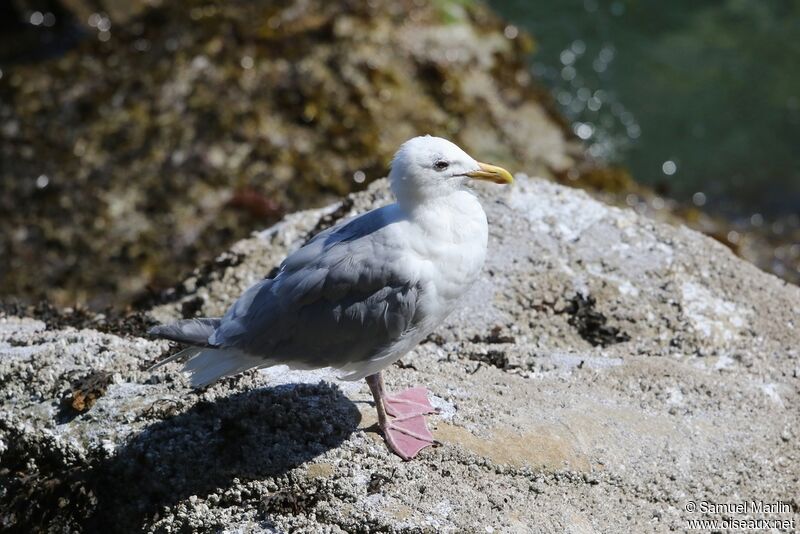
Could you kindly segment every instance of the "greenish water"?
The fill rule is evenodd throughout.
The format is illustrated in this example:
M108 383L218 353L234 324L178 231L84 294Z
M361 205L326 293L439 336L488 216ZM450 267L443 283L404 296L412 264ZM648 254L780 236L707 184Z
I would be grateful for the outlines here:
M490 0L492 7L514 24L532 33L538 44L532 67L541 80L550 86L578 136L589 142L593 155L628 167L638 181L652 185L668 196L693 202L736 219L750 219L756 224L775 218L796 220L800 210L800 3L795 0L614 0Z

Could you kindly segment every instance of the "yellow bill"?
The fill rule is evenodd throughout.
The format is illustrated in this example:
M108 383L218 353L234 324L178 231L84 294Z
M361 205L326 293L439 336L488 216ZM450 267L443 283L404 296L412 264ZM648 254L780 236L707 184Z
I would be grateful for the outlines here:
M465 174L471 178L489 181L498 184L509 184L513 183L513 177L507 170L501 167L479 162L478 163L480 170L469 172Z

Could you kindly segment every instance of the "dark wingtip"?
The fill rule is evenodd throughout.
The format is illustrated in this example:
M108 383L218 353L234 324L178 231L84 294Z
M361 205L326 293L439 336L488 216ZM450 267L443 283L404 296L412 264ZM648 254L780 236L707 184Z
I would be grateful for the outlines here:
M150 336L157 337L161 337L163 334L163 329L164 325L156 325L148 330L147 333Z

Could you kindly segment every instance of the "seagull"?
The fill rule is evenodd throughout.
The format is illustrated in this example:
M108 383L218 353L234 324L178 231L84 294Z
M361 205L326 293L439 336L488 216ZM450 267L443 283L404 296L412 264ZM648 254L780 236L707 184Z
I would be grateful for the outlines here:
M513 184L512 175L503 168L476 161L454 143L438 137L420 136L404 142L392 159L389 180L396 202L373 210L322 231L283 261L275 278L261 280L246 290L221 318L196 318L153 327L150 335L190 345L153 368L177 359L186 360L182 371L189 375L193 387L200 387L249 369L284 364L295 369L337 368L342 380L366 379L374 400L379 426L390 449L407 461L435 442L424 417L434 412L426 388L416 387L394 394L387 393L381 372L425 339L458 305L459 300L479 276L487 253L488 225L484 209L469 185L472 178L502 184Z

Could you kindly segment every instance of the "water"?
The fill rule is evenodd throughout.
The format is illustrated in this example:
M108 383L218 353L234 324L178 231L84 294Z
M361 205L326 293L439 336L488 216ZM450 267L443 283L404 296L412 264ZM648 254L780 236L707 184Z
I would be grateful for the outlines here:
M594 156L628 167L638 181L655 187L658 191L732 218L760 223L764 220L795 219L800 210L800 2L793 0L675 0L668 2L661 0L490 0L492 7L513 23L531 32L539 45L531 66L540 79L550 86L578 136L586 140Z

